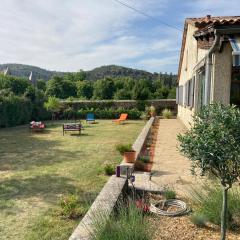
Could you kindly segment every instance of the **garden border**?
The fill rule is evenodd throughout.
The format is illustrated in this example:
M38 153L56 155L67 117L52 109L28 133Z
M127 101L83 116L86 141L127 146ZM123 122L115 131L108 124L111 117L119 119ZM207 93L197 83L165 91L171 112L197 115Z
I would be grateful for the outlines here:
M127 192L128 186L128 182L126 177L124 176L121 177L111 176L107 183L106 183L97 197L86 214L83 218L70 237L69 240L91 240L92 234L94 230L94 224L96 221L98 216L104 215L105 219L109 218L111 214L114 210L119 201L124 199ZM149 121L145 125L141 132L132 146L136 153L136 160L142 149L150 131L155 119L154 117L151 117ZM123 162L121 164L121 174L125 170L130 168L134 171L134 163L130 164L127 164Z

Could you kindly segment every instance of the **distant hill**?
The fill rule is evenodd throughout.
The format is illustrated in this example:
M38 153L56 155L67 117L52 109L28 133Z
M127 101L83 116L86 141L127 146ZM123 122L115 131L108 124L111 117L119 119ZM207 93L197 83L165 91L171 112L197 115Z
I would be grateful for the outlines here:
M147 79L151 79L151 80L155 78L153 74L149 72L141 70L124 67L115 65L109 65L107 66L102 66L86 72L87 76L87 79L92 80L102 79L102 78L106 77L110 77L114 78L119 77L130 77L134 79L139 79L143 78Z
M114 78L119 77L130 77L134 79L140 79L142 78L151 80L158 79L160 75L165 78L172 78L174 83L176 80L176 75L166 74L151 73L146 71L135 69L120 66L114 65L110 65L106 66L102 66L89 71L86 71L86 78L89 80L93 80L102 79L105 77L110 77ZM28 65L18 64L0 64L0 71L4 70L8 67L11 75L25 77L29 77L31 71L32 71L36 79L42 79L47 81L48 80L54 75L62 75L66 73L62 72L52 71L47 70L37 67Z
M25 77L29 77L29 76L32 71L36 79L42 79L47 81L48 80L54 75L61 75L65 74L63 72L51 71L47 70L37 67L28 65L18 64L0 64L0 71L2 71L6 69L8 67L10 74L14 76Z

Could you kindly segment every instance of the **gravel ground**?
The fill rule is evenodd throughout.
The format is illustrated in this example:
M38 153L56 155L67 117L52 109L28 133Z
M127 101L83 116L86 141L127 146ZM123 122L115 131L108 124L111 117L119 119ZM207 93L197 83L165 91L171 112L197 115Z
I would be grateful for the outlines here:
M153 240L219 240L220 238L220 231L219 227L215 226L206 226L205 228L201 228L197 227L189 221L189 216L176 217L172 218L168 217L164 217L160 216L161 217L150 217L150 221L154 227L155 228L156 227ZM240 240L240 233L238 233L228 232L228 235L227 240Z

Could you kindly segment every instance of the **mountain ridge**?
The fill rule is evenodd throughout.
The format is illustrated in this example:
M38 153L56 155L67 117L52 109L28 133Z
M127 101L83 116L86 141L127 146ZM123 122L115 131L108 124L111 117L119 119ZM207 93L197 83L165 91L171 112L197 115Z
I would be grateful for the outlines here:
M87 71L85 71L86 73L86 79L89 80L93 80L102 79L106 77L110 77L114 78L121 77L130 77L134 79L138 79L145 78L151 80L157 79L159 75L158 73L152 73L147 71L136 69L121 66L115 65L102 65L104 66L97 67L91 70ZM0 64L0 71L3 71L8 67L10 74L14 76L25 77L29 77L29 76L32 71L36 79L42 79L46 81L48 81L52 76L57 75L63 75L67 73L74 73L72 72L66 72L47 70L36 66L21 64L14 63L11 63L7 64ZM173 74L169 74L165 73L166 75L170 75L175 76L177 76Z

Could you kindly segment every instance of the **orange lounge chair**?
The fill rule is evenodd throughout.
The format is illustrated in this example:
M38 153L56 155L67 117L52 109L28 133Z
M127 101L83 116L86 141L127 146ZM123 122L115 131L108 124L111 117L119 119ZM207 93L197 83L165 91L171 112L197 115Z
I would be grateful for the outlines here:
M120 119L113 120L113 122L115 122L117 124L121 124L121 122L123 122L127 120L128 114L124 113L122 113L119 118Z

